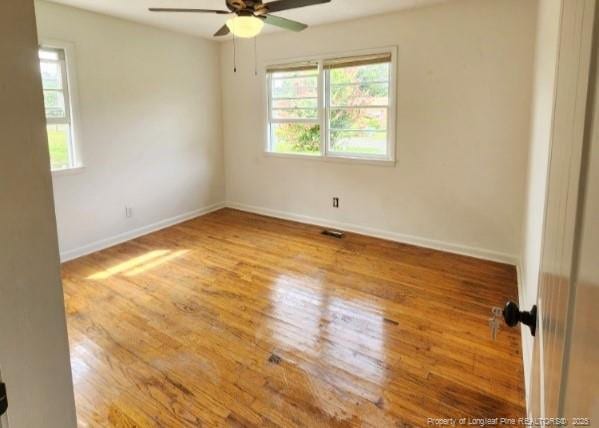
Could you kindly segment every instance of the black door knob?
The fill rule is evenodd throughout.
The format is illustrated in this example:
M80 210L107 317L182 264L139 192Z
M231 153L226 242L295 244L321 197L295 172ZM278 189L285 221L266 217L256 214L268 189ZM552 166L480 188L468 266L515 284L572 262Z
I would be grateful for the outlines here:
M517 326L520 322L526 325L530 328L532 334L534 337L536 332L537 316L537 307L535 304L531 310L532 311L521 311L516 303L508 300L503 310L503 316L506 323L509 327L513 327Z
M6 386L4 383L0 382L0 416L1 416L5 413L6 413L8 406L7 393Z

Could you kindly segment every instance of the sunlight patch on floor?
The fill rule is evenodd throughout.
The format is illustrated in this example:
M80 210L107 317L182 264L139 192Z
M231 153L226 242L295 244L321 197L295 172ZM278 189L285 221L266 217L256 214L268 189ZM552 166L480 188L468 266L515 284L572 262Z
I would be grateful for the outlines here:
M101 280L106 279L115 275L122 274L126 276L134 276L147 271L186 254L190 250L180 250L176 251L168 250L155 250L118 264L108 269L96 273L87 277L87 279L94 280Z
M160 257L160 258L152 260L133 269L129 271L123 274L128 277L137 275L149 270L157 267L163 264L180 257L186 254L189 250L179 250L168 254Z

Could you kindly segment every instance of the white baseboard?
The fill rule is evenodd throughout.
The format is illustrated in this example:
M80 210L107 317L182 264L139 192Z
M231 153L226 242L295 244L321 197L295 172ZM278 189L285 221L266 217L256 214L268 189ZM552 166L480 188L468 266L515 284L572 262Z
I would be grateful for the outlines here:
M447 252L487 260L516 265L518 261L518 257L508 254L495 251L445 242L367 227L348 223L344 223L335 221L287 212L275 210L229 201L225 205L230 208L262 215L309 224L333 228L341 230L388 240Z
M128 231L108 238L103 239L60 253L61 262L65 262L118 244L153 232L209 213L227 207L253 213L302 223L322 226L407 244L493 261L515 265L519 266L517 257L509 254L473 247L450 243L363 226L320 218L297 214L228 201L223 203L219 203L173 217L145 226Z
M66 251L60 253L60 261L64 262L78 258L88 254L102 250L107 248L133 239L165 228L215 211L225 207L225 203L218 203L206 207L185 213L166 219L110 237L103 239Z

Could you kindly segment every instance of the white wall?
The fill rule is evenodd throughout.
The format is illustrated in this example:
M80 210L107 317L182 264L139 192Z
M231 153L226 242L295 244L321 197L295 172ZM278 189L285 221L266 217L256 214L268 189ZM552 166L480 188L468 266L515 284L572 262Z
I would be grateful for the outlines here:
M0 7L0 98L6 102L0 103L0 244L0 368L8 389L8 422L11 428L70 428L76 425L63 297L60 279L58 250L43 108L33 5L33 0L1 0Z
M536 303L540 268L549 157L553 124L556 89L557 63L558 57L560 22L562 7L562 0L542 0L539 4L534 75L534 85L532 103L531 131L528 168L527 187L523 227L522 256L520 271L520 304L526 311ZM527 330L523 330L523 355L527 402L529 402L533 339Z
M60 247L63 258L68 258L109 244L168 221L210 207L224 200L224 176L220 95L219 46L214 42L181 35L90 12L40 1L35 4L40 40L55 39L74 43L80 114L79 140L86 169L81 174L58 176L53 178ZM125 205L133 207L133 218L126 218L124 214Z
M458 0L436 6L313 28L298 34L283 32L261 36L258 41L259 63L304 56L394 45L398 47L397 167L390 167L264 157L264 74L254 77L253 43L245 41L238 44L238 72L234 75L232 43L224 43L221 51L227 200L234 206L279 215L291 215L310 221L339 224L382 236L514 262L518 259L520 249L530 121L530 102L537 2L516 0L494 1ZM341 208L336 210L330 206L333 195L341 198Z

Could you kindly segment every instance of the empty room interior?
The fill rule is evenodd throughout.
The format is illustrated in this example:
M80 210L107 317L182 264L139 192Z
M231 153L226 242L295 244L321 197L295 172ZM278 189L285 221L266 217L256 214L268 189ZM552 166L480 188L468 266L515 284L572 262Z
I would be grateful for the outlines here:
M596 81L599 22L595 0L4 0L0 1L0 88L2 128L0 139L0 428L138 427L277 427L590 426L599 421L599 319L593 306L599 302L599 110Z

